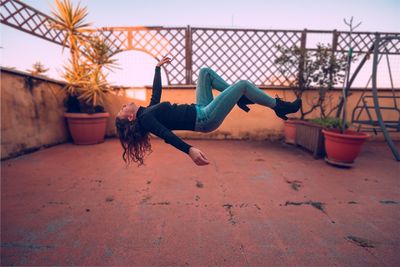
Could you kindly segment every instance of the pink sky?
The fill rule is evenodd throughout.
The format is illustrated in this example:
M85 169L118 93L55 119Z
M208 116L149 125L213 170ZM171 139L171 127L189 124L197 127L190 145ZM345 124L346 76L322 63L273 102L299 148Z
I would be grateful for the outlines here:
M205 0L201 1L187 0L130 1L116 0L82 0L81 5L86 6L89 11L88 21L93 23L93 27L110 26L136 26L140 25L151 26L155 25L184 27L188 25L203 27L274 29L284 29L301 30L305 28L309 29L332 30L347 30L342 18L353 16L362 23L358 31L371 31L400 32L400 1L394 0L331 0L320 1L314 0L283 0L279 1L261 0L232 1L224 0ZM25 71L30 68L33 63L39 61L49 69L48 76L58 79L64 62L68 56L67 50L61 55L61 47L33 36L1 24L1 65L12 67ZM155 60L148 55L137 51L122 52L118 57L120 69L109 75L109 79L113 84L129 86L151 84ZM54 5L52 0L24 0L27 4L45 13L50 14L50 5ZM164 76L163 83L167 82Z

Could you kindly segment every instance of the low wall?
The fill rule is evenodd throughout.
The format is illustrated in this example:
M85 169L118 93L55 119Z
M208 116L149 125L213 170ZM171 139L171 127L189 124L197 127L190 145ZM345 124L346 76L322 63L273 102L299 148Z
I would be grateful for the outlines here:
M66 142L71 141L66 122L63 116L65 110L64 106L64 102L66 95L62 88L66 85L62 82L39 76L33 76L27 73L3 68L1 68L1 160L13 157L42 148ZM125 97L108 94L105 105L106 110L113 114L118 110L122 104L132 100ZM115 136L114 119L109 119L107 127L106 136Z
M1 159L15 156L19 154L35 150L43 146L49 146L65 142L69 139L68 132L63 117L63 102L65 95L61 89L63 84L55 81L36 79L21 72L13 71L9 71L2 68L1 73Z
M211 133L199 133L187 131L178 132L180 136L188 138L215 139L229 139L276 140L282 138L283 134L284 121L277 117L273 110L259 105L247 105L251 110L247 113L237 106L232 110L219 128L215 131ZM169 101L172 103L195 103L195 86L170 86L164 87L161 101ZM295 100L295 96L291 90L287 89L263 89L264 92L273 97L277 95L287 101L291 101ZM352 112L356 106L362 93L362 90L354 90L348 98L347 111L347 118L349 122L352 116ZM311 103L315 102L317 96L315 91L309 90L304 93L303 98L303 107L306 111L310 109ZM399 120L400 114L393 111L381 110L384 118L391 120ZM332 103L329 107L337 103L337 101L342 94L341 90L335 89L330 91L328 96L332 99ZM379 99L380 106L394 106L393 99ZM378 132L378 135L372 134L371 140L382 141L384 140L383 134ZM146 102L149 103L151 95L151 87L146 85ZM313 118L319 117L320 111L316 110L306 117ZM400 133L391 133L393 140L400 141ZM391 91L380 91L380 96L392 95ZM367 118L365 111L360 119L366 120ZM213 90L214 98L220 93L216 90ZM299 113L289 115L289 117L300 116ZM367 105L373 106L372 98ZM400 106L400 99L397 99L397 106ZM372 118L376 121L376 115ZM331 116L335 116L334 111Z
M64 102L66 95L62 89L65 83L38 76L32 76L28 73L2 68L1 73L1 160L45 147L71 141L63 114L65 110ZM282 138L284 122L276 116L273 110L257 105L248 105L252 109L247 113L236 106L217 130L211 133L198 133L190 131L180 131L176 132L180 137L192 139L231 139L276 140ZM110 116L107 123L106 137L115 137L115 115L125 103L132 101L139 105L145 106L150 102L151 92L151 86L139 89L132 89L145 97L141 100L130 98L128 93L133 90L120 90L107 95L104 105ZM175 87L164 87L161 101L168 101L179 104L195 102L195 86L177 86ZM273 97L277 94L286 100L294 100L294 94L288 89L269 89L264 91ZM356 91L349 99L348 110L353 111L361 93ZM304 94L303 105L307 109L315 94L312 90ZM384 117L397 121L399 114L393 112L384 113ZM384 140L380 132L377 136L373 135L372 140ZM340 96L341 92L337 90L331 94L334 99ZM389 105L389 100L381 100L380 105ZM400 140L400 135L396 133L391 135L396 140ZM318 116L317 111L309 117ZM214 91L214 96L218 95L219 91ZM351 118L351 111L347 116Z

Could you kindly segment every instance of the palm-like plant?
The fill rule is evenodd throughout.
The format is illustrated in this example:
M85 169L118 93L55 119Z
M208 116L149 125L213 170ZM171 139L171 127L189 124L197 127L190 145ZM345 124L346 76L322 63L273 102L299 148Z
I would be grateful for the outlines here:
M70 0L55 0L57 9L52 12L56 22L51 25L54 28L65 32L64 47L69 45L71 53L71 58L66 66L64 66L65 71L63 76L69 84L66 87L67 93L71 96L77 97L80 100L89 108L94 108L103 103L105 93L109 92L109 85L107 81L107 76L104 72L104 68L111 70L116 67L116 60L111 58L120 50L112 50L110 45L104 39L90 35L91 30L87 27L91 25L85 22L88 13L86 8L82 8L79 4L75 7L71 4Z
M62 31L65 35L63 42L63 47L69 46L71 55L72 61L74 65L79 63L80 52L80 47L86 45L88 38L85 34L91 25L91 24L85 22L88 12L86 7L80 7L80 2L75 8L72 4L70 0L55 0L56 7L54 7L52 13L54 21L50 26L55 29Z
M49 69L45 67L42 63L38 61L39 62L35 62L32 66L32 69L28 70L32 75L42 75L46 73Z
M83 62L80 64L75 63L70 59L68 63L69 64L64 65L64 71L62 75L65 80L67 81L67 85L65 87L66 90L69 96L79 96L81 92L81 88L86 84L88 84L89 80L89 66Z
M91 62L93 67L97 69L102 70L103 67L109 70L112 70L118 66L117 61L118 60L111 58L121 51L119 50L112 50L110 44L105 40L98 36L90 38L90 45L86 47L86 48L83 52L83 56L90 62Z
M95 106L99 104L103 103L104 92L105 93L109 92L109 85L107 81L107 74L104 73L104 68L111 70L117 67L116 59L111 58L120 51L118 50L112 50L110 45L106 41L99 37L92 37L90 40L90 45L84 48L83 55L86 61L84 65L88 65L88 83L82 84L81 91L80 99L84 100L88 104Z
M79 63L74 63L71 59L65 67L65 71L63 74L64 79L68 81L68 85L66 87L67 92L71 95L77 96L79 100L83 101L89 106L94 107L103 103L105 93L109 92L109 84L107 81L107 74L104 73L104 68L111 70L117 67L116 60L111 58L120 50L113 51L105 41L99 37L95 37L90 39L82 51L81 58L79 59Z

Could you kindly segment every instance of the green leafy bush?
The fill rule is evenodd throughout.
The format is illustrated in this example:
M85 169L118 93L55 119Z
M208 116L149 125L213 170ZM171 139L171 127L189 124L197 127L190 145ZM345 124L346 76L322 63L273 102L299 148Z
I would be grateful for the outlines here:
M317 118L311 119L308 121L319 125L320 125L325 128L338 128L341 126L342 122L340 119L340 118L327 117L325 118ZM346 123L345 128L349 128L350 124L348 123Z
M330 44L324 44L318 43L316 50L303 50L296 46L290 47L284 47L278 46L280 54L276 59L274 63L278 66L278 69L284 77L289 77L289 81L291 81L293 86L293 91L297 98L302 98L304 91L312 89L318 93L309 100L310 107L308 110L300 109L300 119L304 119L315 110L320 110L320 117L325 118L330 116L339 106L332 103L335 102L333 95L329 94L329 90L334 86L343 84L345 76L345 71L348 63L346 55L343 53L334 52Z

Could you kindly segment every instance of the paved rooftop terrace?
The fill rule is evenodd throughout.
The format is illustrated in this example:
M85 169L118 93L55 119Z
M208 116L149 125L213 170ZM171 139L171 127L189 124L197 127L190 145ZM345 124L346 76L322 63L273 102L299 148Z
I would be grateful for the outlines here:
M196 166L188 156L159 140L152 140L154 153L147 157L146 166L125 168L121 158L120 143L115 139L107 139L104 143L93 146L78 146L67 143L1 162L1 257L2 265L178 266L400 266L400 168L385 143L368 142L352 169L335 168L322 160L314 160L311 155L302 149L278 142L188 140L206 154L213 164L203 167Z

